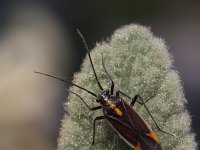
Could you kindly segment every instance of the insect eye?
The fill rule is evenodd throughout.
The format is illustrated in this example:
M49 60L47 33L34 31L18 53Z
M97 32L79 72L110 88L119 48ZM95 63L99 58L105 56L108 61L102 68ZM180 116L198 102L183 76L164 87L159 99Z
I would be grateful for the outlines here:
M96 102L100 102L105 99L103 97L102 95L99 95L96 100Z

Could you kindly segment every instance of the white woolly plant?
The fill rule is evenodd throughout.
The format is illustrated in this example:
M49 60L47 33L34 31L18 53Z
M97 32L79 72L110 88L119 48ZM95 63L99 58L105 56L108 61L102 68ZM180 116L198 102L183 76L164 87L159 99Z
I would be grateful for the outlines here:
M163 40L152 35L151 31L147 28L139 25L132 24L132 25L125 26L115 31L110 40L96 45L96 47L90 53L99 80L104 89L110 89L111 83L104 70L101 61L103 53L105 66L115 83L115 91L120 90L133 98L136 94L140 94L144 101L153 95L154 97L147 102L146 105L161 129L174 135L174 137L159 131L158 130L146 110L145 107L136 103L133 109L147 122L157 135L164 150L195 150L197 144L195 143L194 136L191 132L191 119L185 107L186 101L178 74L175 70L172 69L172 60L170 56ZM92 147L93 119L96 117L102 115L102 110L93 111L89 111L82 101L75 95L70 93L67 101L65 107L69 114L64 116L58 142L58 150L112 150L127 150L132 149L121 139L115 133L106 120L99 121L96 128L95 145ZM94 76L88 56L86 56L81 67L81 71L74 75L73 83L81 86L97 94L101 91L99 88ZM95 98L86 92L73 86L69 89L80 95L87 103L91 107L99 106ZM131 100L121 96L129 104Z

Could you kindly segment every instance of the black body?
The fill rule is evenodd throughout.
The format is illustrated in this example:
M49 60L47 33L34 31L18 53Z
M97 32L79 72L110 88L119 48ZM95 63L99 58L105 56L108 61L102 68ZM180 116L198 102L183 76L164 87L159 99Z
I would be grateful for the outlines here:
M139 143L142 150L162 150L161 146L156 136L154 137L149 136L149 134L154 134L152 131L141 117L132 109L130 105L126 103L123 99L119 97L119 93L117 92L116 96L114 96L110 95L109 90L106 90L99 94L97 98L97 102L99 102L102 108L104 116L104 118L108 120L110 124L124 141L132 147L136 147ZM122 113L118 113L117 114L116 109L121 112Z

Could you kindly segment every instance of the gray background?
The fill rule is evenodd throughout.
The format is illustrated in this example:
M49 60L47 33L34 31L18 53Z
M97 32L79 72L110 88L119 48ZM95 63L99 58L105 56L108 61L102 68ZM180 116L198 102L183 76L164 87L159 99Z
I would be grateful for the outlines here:
M153 1L143 0L139 1L133 0L123 0L125 1L113 0L108 1L104 0L99 1L79 0L54 0L42 0L34 1L28 0L24 1L0 0L0 75L1 79L0 92L0 99L1 103L0 112L0 149L10 150L19 149L40 149L47 150L55 149L62 117L64 113L63 104L67 95L65 89L66 85L53 80L35 75L32 71L36 70L57 75L69 80L73 77L73 73L78 71L85 53L82 43L75 30L79 28L86 38L90 49L98 42L105 40L112 34L115 29L123 25L133 23L137 23L151 27L153 33L159 37L164 38L174 59L174 68L179 71L186 97L188 101L187 107L192 118L192 127L197 136L195 140L200 141L200 113L199 109L200 103L200 79L199 81L200 73L200 29L200 2L197 0L170 0L166 1L152 0ZM24 87L21 85L28 85Z

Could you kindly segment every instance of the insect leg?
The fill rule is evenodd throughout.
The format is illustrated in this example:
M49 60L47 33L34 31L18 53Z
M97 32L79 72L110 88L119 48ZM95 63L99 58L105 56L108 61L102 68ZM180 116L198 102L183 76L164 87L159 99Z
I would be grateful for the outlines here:
M162 132L166 134L168 134L172 136L175 136L170 133L163 131L158 125L156 121L150 112L145 103L154 96L154 94L152 97L148 98L148 100L144 102L140 95L135 95L134 98L132 98L129 96L120 91L118 91L117 90L116 95L119 95L119 93L123 95L132 100L130 104L131 107L133 107L135 103L136 102L137 102L142 105L144 105L144 106L148 113L151 118L155 124L157 128L160 132ZM136 101L139 99L140 99L140 101Z
M140 95L135 95L137 96L133 97L138 99L139 98L142 102L149 115L155 124L157 128L159 131L172 136L175 137L173 134L166 132L161 129L152 115L149 110L145 103Z
M99 116L95 118L93 122L93 139L92 144L93 146L95 142L95 138L96 128L96 121L98 120L102 120L106 118L103 116Z
M155 93L151 96L145 101L138 101L138 98L135 99L127 95L123 92L121 91L117 91L116 93L116 97L117 95L119 98L119 94L121 94L130 99L132 99L132 101L130 105L133 106L135 103L136 102L140 104L141 105L147 104L145 103L147 102L151 99L157 95ZM137 96L137 95L136 94L136 96ZM140 100L141 100L141 99L140 98Z
M82 40L86 50L89 57L90 62L95 76L95 78L100 89L103 90L103 89L97 77L96 71L95 71L93 63L91 57L88 46L84 37L78 29L77 30L77 31Z
M149 97L145 102L143 101L138 101L138 95L137 95L133 98L127 95L121 91L118 91L117 90L116 95L118 98L120 93L121 94L126 97L133 100L132 101L130 104L132 106L134 106L135 102L139 103L141 105L145 104L147 102L155 96L155 94L152 95L154 96Z
M102 65L107 75L111 81L112 82L111 85L111 95L113 95L115 82L113 80L109 74L106 68L104 63L103 54L102 55Z
M89 107L87 103L85 102L81 96L74 92L70 90L67 90L70 92L74 94L81 99L81 100L90 111L94 111L102 108L101 106L93 107L94 108Z
M136 100L138 99L137 95L133 98L127 95L121 91L118 91L117 90L116 95L118 98L120 93L121 94L126 97L132 100L130 104L132 108L134 106L135 102L137 102L142 105L143 105L143 103L139 101Z

